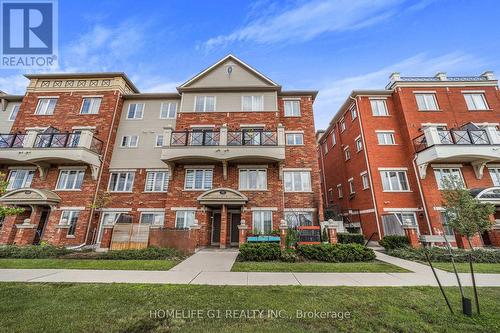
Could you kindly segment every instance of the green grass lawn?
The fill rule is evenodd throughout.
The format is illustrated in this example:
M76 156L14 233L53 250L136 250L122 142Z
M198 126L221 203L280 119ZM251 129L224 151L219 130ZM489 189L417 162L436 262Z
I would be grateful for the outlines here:
M474 273L500 273L500 263L473 263ZM452 264L447 262L432 262L433 266L436 268L452 272L453 268ZM469 263L455 263L458 272L470 272L470 267Z
M11 268L34 269L91 269L114 270L168 270L174 266L179 262L176 260L106 260L84 259L0 259L0 268Z
M315 262L313 261L289 263L276 261L264 262L235 262L232 268L232 271L241 272L407 272L409 271L397 266L375 260L371 262L341 263Z
M449 313L437 287L386 288L338 287L246 287L224 286L106 284L82 284L0 283L0 326L4 332L201 332L418 332L500 332L500 288L479 288L479 295L482 307L481 316L467 317L460 314L460 298L458 288L446 288L456 313L453 317ZM227 311L252 310L263 310L272 309L281 314L281 318L269 318L267 310L261 318L229 318ZM201 310L197 318L155 318L150 315L159 310ZM342 320L329 318L299 318L296 311L324 311L349 313L349 317ZM215 315L219 314L220 318L208 318L209 310ZM470 287L466 293L472 294Z

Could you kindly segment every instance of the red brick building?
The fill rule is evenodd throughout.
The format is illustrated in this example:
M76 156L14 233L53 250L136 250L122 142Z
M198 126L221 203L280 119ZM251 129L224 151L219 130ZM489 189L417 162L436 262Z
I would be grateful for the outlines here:
M290 225L317 225L323 218L318 160L311 154L316 148L313 107L316 91L288 91L234 56L229 55L189 80L172 93L141 94L124 73L53 74L29 75L30 83L24 96L0 95L2 109L1 116L7 120L0 135L0 169L9 183L9 192L0 199L1 204L20 206L25 209L21 215L5 217L0 228L0 244L36 244L42 241L67 246L94 244L102 248L108 248L113 227L120 216L127 215L134 222L157 228L198 230L198 245L223 247L239 244L239 230L248 229L248 233L271 234L284 219Z
M444 220L441 192L444 180L452 176L457 178L481 200L496 204L496 225L493 231L481 236L485 244L500 245L498 235L500 226L500 137L499 133L500 107L500 94L497 81L490 71L476 77L447 77L445 73L439 73L434 77L402 77L397 73L392 74L388 85L382 90L353 91L329 124L327 130L317 134L324 204L329 212L342 214L349 226L361 229L366 238L378 239L388 234L403 234L403 224L412 225L423 240L431 242L443 241L443 234L454 240L455 236Z

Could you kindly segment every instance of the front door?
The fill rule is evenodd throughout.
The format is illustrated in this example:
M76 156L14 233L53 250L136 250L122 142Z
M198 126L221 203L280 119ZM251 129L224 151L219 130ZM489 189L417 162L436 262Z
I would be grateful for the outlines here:
M51 211L47 210L43 210L40 216L40 220L38 224L33 243L33 245L37 245L40 244L43 233L46 223L48 219L49 213Z
M239 241L239 232L238 225L240 224L241 220L241 214L239 213L231 213L231 232L230 236L231 241L231 245L238 245Z
M220 243L221 222L221 216L220 212L214 212L212 216L212 242L211 240L212 245L216 245Z

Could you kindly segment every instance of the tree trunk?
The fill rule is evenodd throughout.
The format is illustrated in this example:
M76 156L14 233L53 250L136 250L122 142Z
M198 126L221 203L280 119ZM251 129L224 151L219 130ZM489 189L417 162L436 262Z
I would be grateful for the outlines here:
M471 244L470 237L466 236L468 237L466 237L471 250L473 249L472 242Z

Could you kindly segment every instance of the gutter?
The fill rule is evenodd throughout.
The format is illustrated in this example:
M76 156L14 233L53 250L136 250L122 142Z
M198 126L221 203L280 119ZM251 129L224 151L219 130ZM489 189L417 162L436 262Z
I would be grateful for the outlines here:
M431 226L426 203L423 194L418 171L416 165L417 154L416 153L414 159L413 157L412 163L417 182L420 197L422 202L424 213L426 218L429 231L430 235L433 235L433 232Z

